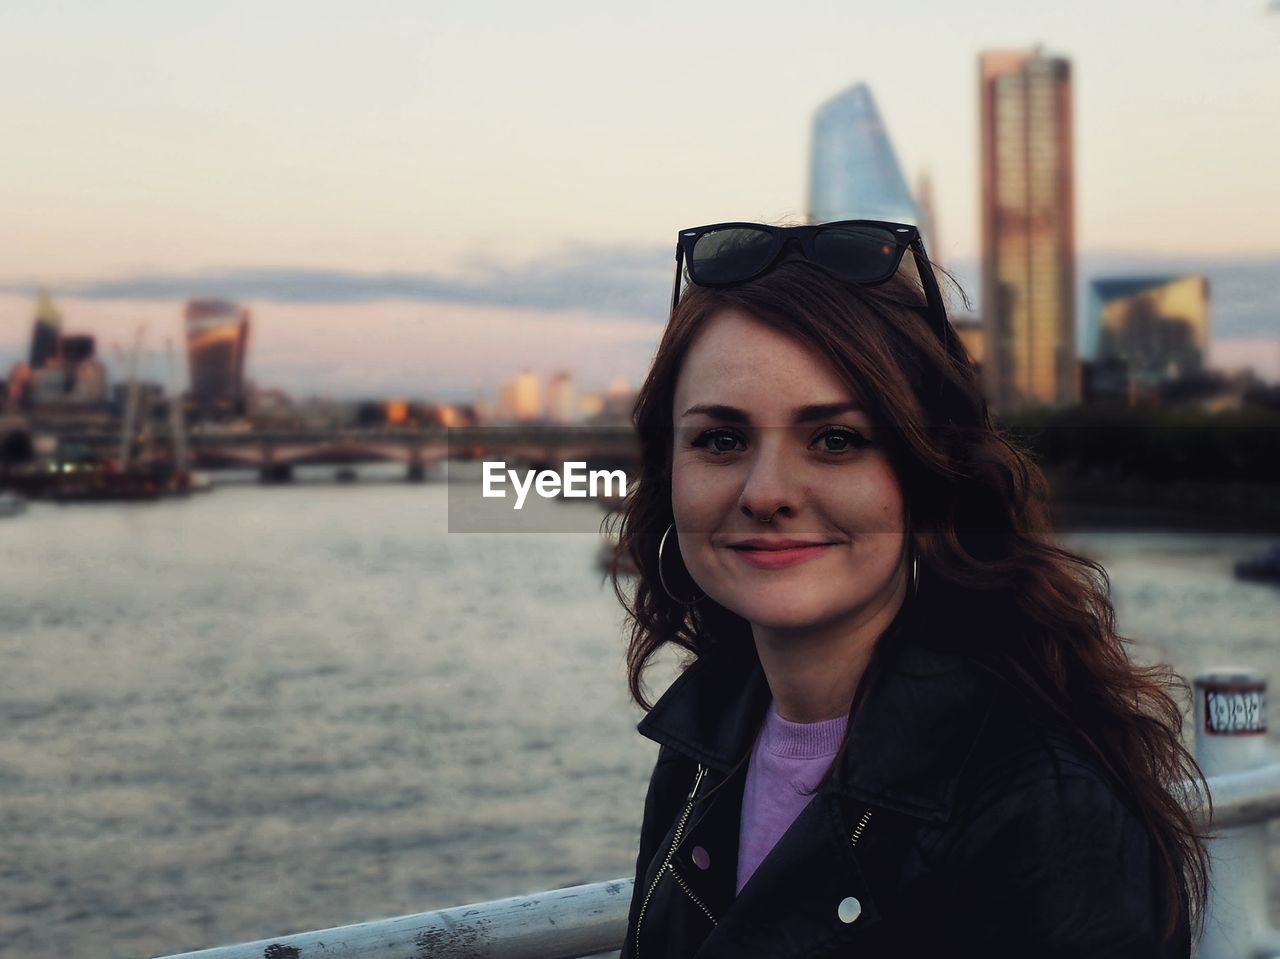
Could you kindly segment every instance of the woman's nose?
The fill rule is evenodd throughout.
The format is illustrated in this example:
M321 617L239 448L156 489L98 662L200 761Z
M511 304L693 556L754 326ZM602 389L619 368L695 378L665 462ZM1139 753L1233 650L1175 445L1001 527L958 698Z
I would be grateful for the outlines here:
M759 522L768 523L777 515L793 515L795 510L795 494L792 488L792 473L780 444L766 439L758 444L740 494L739 507L743 514Z

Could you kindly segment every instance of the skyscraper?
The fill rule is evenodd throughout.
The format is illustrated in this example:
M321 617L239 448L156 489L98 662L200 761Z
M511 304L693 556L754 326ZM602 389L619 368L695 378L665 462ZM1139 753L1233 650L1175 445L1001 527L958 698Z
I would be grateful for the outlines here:
M984 385L990 402L996 408L1024 405L1065 406L1079 401L1079 373L1075 344L1075 253L1073 211L1072 114L1070 64L1066 59L1046 56L1038 49L1028 52L986 52L979 57L979 89L981 126L982 270L982 312L985 344Z
M33 371L42 367L50 360L59 356L59 342L61 334L61 315L54 304L48 290L41 289L38 294L31 345L29 366Z
M249 327L249 312L232 302L221 300L189 300L186 306L185 317L191 393L202 416L242 413L244 405L244 384L243 377Z
M815 223L861 218L918 224L919 211L905 180L871 92L865 84L859 83L824 103L815 114L811 143L810 220Z

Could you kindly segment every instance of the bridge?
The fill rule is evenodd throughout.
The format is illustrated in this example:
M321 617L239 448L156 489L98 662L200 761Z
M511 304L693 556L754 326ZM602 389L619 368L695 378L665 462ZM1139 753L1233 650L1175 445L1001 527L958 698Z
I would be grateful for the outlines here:
M407 481L418 482L424 480L428 467L450 460L497 460L537 468L581 461L593 468L630 468L639 462L638 440L632 427L535 425L409 429L390 428L192 432L186 439L190 466L200 470L257 469L262 482L290 482L295 467L307 465L346 465L377 462L405 463ZM57 433L57 460L68 461L88 453L108 459L119 451L120 434L108 431ZM171 455L172 439L163 433L150 441Z

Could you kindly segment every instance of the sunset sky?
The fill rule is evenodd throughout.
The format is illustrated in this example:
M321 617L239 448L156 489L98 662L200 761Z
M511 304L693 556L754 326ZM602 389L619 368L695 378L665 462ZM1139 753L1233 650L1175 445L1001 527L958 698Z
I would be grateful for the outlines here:
M5 149L0 154L0 368L18 357L30 320L30 290L41 283L68 294L120 280L176 278L183 292L137 298L170 304L209 288L208 272L299 270L361 276L394 273L494 288L509 274L554 273L562 286L555 303L493 302L492 329L513 329L553 313L587 344L618 345L619 332L599 333L602 322L661 322L671 244L678 227L727 219L797 220L806 213L808 134L814 108L855 81L871 85L909 181L927 168L933 179L943 262L971 262L978 246L976 55L984 49L1035 45L1070 59L1074 69L1078 238L1083 252L1164 258L1280 262L1280 17L1263 0L1083 2L1049 6L1015 2L647 3L627 6L580 2L163 2L159 0L10 0L0 15L0 83L6 91ZM373 282L359 314L371 338L391 344L398 302L422 303L425 324L458 298L429 290L407 298L381 294ZM456 320L446 357L494 347L505 367L525 365L518 350ZM594 295L596 263L641 262L621 288L646 291L626 303ZM249 294L256 324L310 323L318 303L275 309L281 296ZM91 328L108 309L97 292L67 311L69 325ZM339 344L308 343L318 362L339 362Z

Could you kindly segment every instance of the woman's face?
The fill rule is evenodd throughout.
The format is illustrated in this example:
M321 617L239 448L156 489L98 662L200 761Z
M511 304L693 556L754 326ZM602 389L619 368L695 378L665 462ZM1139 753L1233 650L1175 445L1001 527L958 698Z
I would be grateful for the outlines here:
M740 311L726 309L714 315L696 336L680 372L675 390L672 502L681 555L693 579L709 597L761 629L788 632L856 626L894 613L906 590L903 494L875 430L831 365L814 350Z

